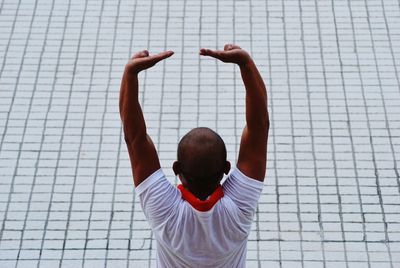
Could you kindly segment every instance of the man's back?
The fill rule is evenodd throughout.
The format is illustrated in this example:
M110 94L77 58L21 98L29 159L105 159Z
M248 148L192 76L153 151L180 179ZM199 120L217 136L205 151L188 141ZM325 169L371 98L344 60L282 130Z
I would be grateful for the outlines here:
M261 192L266 170L266 155L269 126L266 88L258 69L249 54L236 45L228 44L221 50L200 49L200 55L213 57L224 62L233 63L239 66L246 92L246 125L243 130L237 164L222 187L221 182L224 175L229 173L231 165L227 158L226 146L221 137L209 128L196 128L188 132L181 140L178 145L177 161L173 163L172 169L182 183L178 188L173 187L164 176L155 147L148 133L138 98L139 91L138 73L173 55L173 51L167 51L151 56L147 50L136 53L126 66L121 84L120 99L120 113L124 128L124 135L130 158L135 186L144 212L152 228L158 244L157 266L165 267L245 267L247 239L258 200Z
M161 169L157 171L135 189L138 195L145 214L150 224L157 242L157 257L158 267L243 267L246 259L247 239L258 200L264 183L249 178L236 168L234 168L222 186L224 195L210 210L204 211L197 210L188 202L183 199L180 191L169 183Z

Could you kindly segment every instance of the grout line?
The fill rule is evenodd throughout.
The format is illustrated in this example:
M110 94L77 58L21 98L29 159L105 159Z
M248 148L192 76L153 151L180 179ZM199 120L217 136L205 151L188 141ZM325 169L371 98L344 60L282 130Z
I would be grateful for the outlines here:
M69 201L68 214L66 226L64 233L64 239L62 249L61 257L59 267L61 268L63 263L67 238L70 222L73 202L73 198L75 193L76 187L76 182L78 175L78 171L79 161L81 157L83 140L84 134L84 129L86 128L87 116L87 110L89 106L89 98L92 88L93 79L96 59L97 53L98 43L99 37L100 27L97 30L96 34L95 49L92 64L92 66L88 90L87 93L85 107L85 111L83 119L83 125L81 129L80 136L80 140L79 144L78 155L76 159L74 177ZM100 20L103 13L104 7L104 0L103 0L99 18L98 22L100 26ZM57 63L57 68L59 65ZM60 50L61 52L61 47ZM72 89L72 84L71 87Z
M108 105L107 103L109 98L111 79L110 79L112 72L112 58L111 56L109 67L109 78L107 82L105 93L104 105L104 109L101 115L101 126L99 146L97 151L96 162L96 166L93 183L91 191L91 199L89 211L89 225L86 231L85 236L85 243L83 251L82 266L85 267L86 256L88 249L88 243L91 239L89 236L90 229L92 219L94 202L95 190L96 183L98 178L99 162L101 155L103 144L103 136L104 132L105 116L108 110ZM118 14L114 20L114 30L112 42L111 55L114 55L115 51L115 41L116 33L115 29L118 23ZM118 4L117 13L120 9L121 0L119 0ZM113 214L111 211L110 216L110 218ZM102 7L103 9L103 4Z
M127 263L126 268L130 268L130 254L132 246L131 247L131 242L133 239L133 234L132 230L134 229L134 220L136 208L136 203L135 201L136 197L136 193L134 189L133 190L132 199L131 214L129 224L129 235L128 239L127 258ZM131 29L131 34L129 46L129 53L128 58L132 57L134 52L132 51L134 34L135 21L137 12L137 0L135 0L133 8L134 8L133 15L131 21L130 27L132 30ZM133 177L132 171L130 171L131 177L131 186L133 189L133 180L132 175ZM120 126L120 131L121 135L124 135L122 129L123 129L122 122ZM143 95L142 97L142 104L143 102ZM125 149L125 154L127 154L127 152ZM138 80L139 85L140 87L140 83ZM139 89L139 93L140 95L140 91Z
M289 110L291 129L291 146L293 153L294 176L293 178L295 182L297 211L296 213L298 226L299 230L298 229L298 234L300 238L301 264L301 267L304 267L303 232L303 226L301 214L299 194L299 188L298 175L297 168L298 170L297 162L296 149L296 145L294 129L293 103L292 97L293 89L290 81L289 58L287 46L285 44L285 53L286 71L287 77L286 75L286 80L288 87L288 93L289 103L290 107ZM282 16L283 28L283 37L286 44L288 43L287 38L287 25L285 21L286 13L286 7L283 1L282 3L283 17Z
M116 163L113 181L112 200L111 206L110 217L108 223L106 250L106 252L104 264L104 268L108 267L107 266L107 261L111 258L109 255L110 250L109 247L110 243L111 227L113 223L115 207L115 203L116 187L118 183L118 172L120 161L121 152L122 144L122 136L123 132L121 127L119 128L118 143L118 148L117 152ZM116 34L117 32L121 9L121 0L118 0L118 4L117 17L115 20L114 28L113 45L113 53L115 49L115 41L117 38ZM112 58L110 61L110 69L108 79L107 93L105 105L108 107L107 101L108 97L109 89L111 83L112 77ZM103 117L103 122L106 112L104 112ZM129 264L129 257L127 260L127 264ZM129 237L128 239L130 239L130 235ZM114 55L114 53L111 54Z

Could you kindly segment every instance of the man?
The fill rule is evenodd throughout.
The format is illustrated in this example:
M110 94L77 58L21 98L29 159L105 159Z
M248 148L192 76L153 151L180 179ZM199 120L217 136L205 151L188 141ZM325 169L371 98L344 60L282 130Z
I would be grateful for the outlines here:
M173 171L183 183L176 188L168 182L161 168L155 147L147 133L144 119L138 99L138 73L173 55L172 50L150 56L147 50L136 53L126 65L121 84L120 99L120 113L123 124L125 140L128 148L136 190L144 212L154 233L157 244L157 267L245 267L247 239L259 197L262 190L266 167L266 154L269 125L266 88L254 62L247 52L235 45L227 44L221 52L202 48L199 55L213 57L224 62L238 64L246 91L246 125L243 131L237 164L230 173L230 164L226 159L226 150L224 142L218 134L207 128L195 128L183 137L178 146L178 158L173 164ZM221 186L220 182L224 174L229 174L226 181Z

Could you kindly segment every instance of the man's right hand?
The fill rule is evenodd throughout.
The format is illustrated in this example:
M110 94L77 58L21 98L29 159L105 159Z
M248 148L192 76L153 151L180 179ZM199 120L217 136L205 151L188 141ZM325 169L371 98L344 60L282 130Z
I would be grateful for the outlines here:
M238 66L243 66L250 62L252 60L249 54L238 46L233 44L227 44L224 46L224 50L213 50L209 49L201 48L199 54L203 56L210 56L227 63L234 63L240 65Z

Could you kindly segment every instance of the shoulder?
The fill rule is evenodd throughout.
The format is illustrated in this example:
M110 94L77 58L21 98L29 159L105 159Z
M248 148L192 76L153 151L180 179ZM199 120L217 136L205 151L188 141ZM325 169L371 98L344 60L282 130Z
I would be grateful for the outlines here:
M160 184L161 182L161 185L166 183L170 184L169 183L162 169L163 168L160 168L157 170L141 182L135 189L136 194L140 195L147 190L148 190L156 184Z
M227 178L224 184L223 183L224 188L231 185L236 187L234 188L240 188L242 187L248 189L252 189L256 191L261 191L263 187L264 183L261 181L252 178L244 174L238 167L235 167L231 169L231 170L227 177Z
M223 184L224 194L231 199L235 206L240 210L242 214L246 219L251 221L254 215L263 187L263 182L253 179L249 177L244 174L236 167L231 170L226 180Z
M136 187L135 192L141 204L144 213L152 229L162 228L167 220L174 218L178 215L181 201L181 195L178 189L168 181L162 169L159 169L149 176L141 183Z
M143 207L149 207L150 202L153 206L160 207L168 205L160 203L166 202L170 205L181 199L181 195L179 191L167 178L163 170L160 168L153 173L149 176L135 188L135 192L138 197L144 202Z

